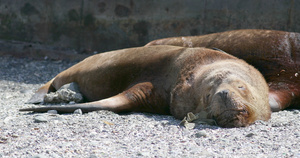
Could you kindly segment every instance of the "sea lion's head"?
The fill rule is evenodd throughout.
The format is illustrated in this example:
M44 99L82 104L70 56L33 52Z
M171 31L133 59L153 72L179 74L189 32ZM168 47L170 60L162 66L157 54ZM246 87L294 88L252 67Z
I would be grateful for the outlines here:
M235 79L231 80L229 76L229 79L228 79L217 86L211 98L209 109L210 116L216 121L219 126L224 127L243 127L247 126L251 124L257 120L269 120L271 112L270 111L270 107L268 101L268 89L263 90L262 87L252 87L252 85L248 83L244 80L239 79Z
M209 117L214 119L220 127L244 127L253 123L257 120L262 120L266 121L270 118L271 112L269 104L268 95L269 90L266 81L258 71L253 67L240 60L226 61L212 64L203 70L205 70L200 77L201 81L198 87L201 91L197 91L202 94L202 100L207 100L204 103L206 107L206 111L209 113Z
M187 73L189 75L182 75L178 83L172 92L171 105L171 113L178 118L183 118L187 113L191 112L195 114L199 113L203 111L207 113L207 118L215 120L218 126L225 127L244 127L253 123L257 120L262 120L267 121L270 117L271 113L268 96L269 88L261 73L252 66L241 60L228 55L228 59L217 59L226 55L225 53L221 54L217 52L211 52L209 57L205 58L208 64L203 64L195 67Z

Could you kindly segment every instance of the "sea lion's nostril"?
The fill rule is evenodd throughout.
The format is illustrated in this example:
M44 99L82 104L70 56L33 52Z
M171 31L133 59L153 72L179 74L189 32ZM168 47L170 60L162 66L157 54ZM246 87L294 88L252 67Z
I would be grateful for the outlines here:
M219 92L218 93L218 94L224 102L227 100L229 92L229 90L223 90Z

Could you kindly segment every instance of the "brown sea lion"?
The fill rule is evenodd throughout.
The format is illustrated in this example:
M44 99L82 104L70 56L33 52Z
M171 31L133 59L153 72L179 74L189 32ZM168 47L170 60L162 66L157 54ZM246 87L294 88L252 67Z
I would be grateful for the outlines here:
M60 112L72 112L77 109L87 112L99 110L110 110L114 112L122 112L129 111L146 112L162 114L172 114L175 118L182 119L188 112L197 113L203 111L208 112L208 118L215 119L218 125L222 127L236 127L247 126L257 120L269 120L271 112L268 101L268 87L262 75L253 67L241 60L226 53L204 48L188 48L172 46L151 46L119 50L95 55L90 57L62 72L55 77L38 90L30 101L34 103L42 101L46 93L55 91L65 84L73 82L78 83L80 91L89 103L61 106L51 106L22 109L19 111L29 111L44 112L48 110L57 110Z
M269 96L269 100L272 111L278 111L287 108L300 108L300 33L269 30L236 30L234 31L230 31L199 36L175 37L156 40L147 44L147 46L154 45L171 45L189 47L198 47L217 48L244 60L252 65L262 73L268 83L270 91Z

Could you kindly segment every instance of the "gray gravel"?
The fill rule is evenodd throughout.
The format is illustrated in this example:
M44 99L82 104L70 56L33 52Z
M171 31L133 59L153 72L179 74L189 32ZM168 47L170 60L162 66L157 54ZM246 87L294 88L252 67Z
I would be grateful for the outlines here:
M59 115L54 112L46 113L35 113L19 112L18 109L33 106L30 104L23 104L27 101L37 88L61 71L75 63L47 61L35 61L27 59L20 59L0 57L0 153L0 157L104 157L300 157L300 110L295 110L283 111L272 114L272 119L267 122L258 121L255 124L245 128L237 128L227 129L214 126L204 125L197 125L195 129L189 130L179 126L180 120L177 120L170 116L155 115L142 113L132 113L120 115L107 111L92 112L85 114L80 113Z

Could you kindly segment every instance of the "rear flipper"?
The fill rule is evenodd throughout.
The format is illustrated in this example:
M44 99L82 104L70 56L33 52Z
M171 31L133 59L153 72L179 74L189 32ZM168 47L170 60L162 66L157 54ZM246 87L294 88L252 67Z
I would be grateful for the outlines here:
M110 98L88 103L78 104L69 105L61 106L44 106L28 108L21 109L18 111L25 111L42 112L46 112L49 110L56 110L60 113L71 113L78 109L81 109L83 113L101 110L109 110L115 112L119 112L127 108L129 108L130 104L128 100L121 94L115 96Z
M269 103L272 111L275 112L282 110L294 105L295 104L297 104L297 98L298 94L294 91L290 90L270 90L269 95Z
M52 79L52 80L48 82L43 86L37 90L33 96L32 95L31 99L28 99L30 100L25 103L29 104L35 104L42 103L44 100L44 96L49 92L54 92L55 90L55 89L52 85L52 83L54 79Z
M81 109L83 113L94 111L100 110L104 110L105 109L100 106L96 105L98 104L93 104L86 106L88 105L80 104L73 104L75 105L58 106L46 106L36 107L20 109L19 111L25 111L42 112L46 112L50 110L55 110L59 112L60 113L71 113L78 109Z
M102 110L109 110L117 113L122 112L136 111L141 112L149 112L163 114L169 114L169 107L165 99L155 92L153 85L149 82L143 82L145 83L140 83L121 93L115 96L105 99L93 102L78 104L62 106L48 106L20 109L20 111L46 112L49 110L56 110L60 113L73 113L76 109L80 109L84 112L88 112Z

